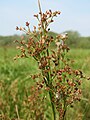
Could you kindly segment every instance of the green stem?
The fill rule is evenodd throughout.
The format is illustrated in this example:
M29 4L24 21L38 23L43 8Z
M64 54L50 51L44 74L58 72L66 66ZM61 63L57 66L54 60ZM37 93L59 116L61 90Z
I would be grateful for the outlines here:
M54 105L52 101L52 94L49 90L49 95L52 108L53 116L53 120L56 120L56 116L55 109Z
M52 101L52 93L53 92L49 91L49 95L52 108L53 116L53 120L56 120L55 112L54 103ZM45 79L46 83L45 81L46 85L47 86L53 87L52 86L51 82L50 79L51 81L50 77L51 69L47 74L46 79L47 77L47 82ZM45 37L46 35L46 27L44 27L44 22L42 20L41 25L42 31L44 35ZM40 13L40 17L42 17L42 13L40 3L40 1L38 0L39 10ZM49 56L49 52L47 48L47 54L45 55ZM50 60L48 60L49 67L50 69ZM41 36L42 38L42 33Z
M66 103L66 99L64 99L64 111L63 116L63 120L66 120L66 112L67 108Z
M49 91L49 95L51 106L53 114L53 120L56 120L56 114L54 104L52 101L52 93L53 92ZM45 80L45 82L46 86L50 86L51 88L52 84L50 82L49 72L48 74L47 72L47 80Z
M54 104L52 101L52 93L53 92L49 91L49 95L51 104L53 115L53 120L56 120L56 114ZM49 86L52 87L52 81L50 81L51 79L50 78L51 69L50 66L50 60L48 60L50 71L50 72L46 73L49 75L47 75L48 77L47 78ZM47 56L49 56L49 52L47 48Z
M66 114L65 116L66 112L66 108L64 111L63 118L63 120L66 120Z
M49 67L50 71L49 74L50 72L49 76L51 73L51 69L50 60L48 60ZM49 50L47 48L47 56L49 56ZM50 80L50 82L51 82L51 81Z

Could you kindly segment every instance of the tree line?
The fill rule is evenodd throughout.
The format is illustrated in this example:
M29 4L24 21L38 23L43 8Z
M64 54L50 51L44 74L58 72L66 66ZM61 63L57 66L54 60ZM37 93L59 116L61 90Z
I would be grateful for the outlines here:
M68 33L68 40L66 42L70 48L78 48L89 49L90 47L90 36L88 37L84 37L80 36L80 34L76 31L66 31L63 33ZM16 40L20 40L21 38L22 37L18 35L14 35L12 36L0 36L0 47L9 46L10 47L14 47L15 45L14 41ZM54 37L57 33L53 32L50 32L48 33ZM25 34L24 37L26 38Z

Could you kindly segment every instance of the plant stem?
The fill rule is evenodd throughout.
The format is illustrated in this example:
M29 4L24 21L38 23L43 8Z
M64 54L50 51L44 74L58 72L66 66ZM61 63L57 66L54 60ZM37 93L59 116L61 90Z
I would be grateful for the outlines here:
M55 107L54 107L54 103L52 102L52 92L49 90L49 98L50 98L51 108L52 108L52 112L53 112L53 120L56 120L56 113L55 113ZM52 84L50 83L49 73L47 73L48 75L47 75L47 82L45 82L46 86L50 86L51 87L49 84ZM47 83L47 82L49 82Z
M53 115L53 120L56 120L56 116L54 104L52 101L52 93L53 92L49 91L49 95L51 104ZM52 88L52 81L50 81L50 77L51 69L50 70L47 74L48 74L48 77L47 78L49 86ZM47 48L47 56L49 56L49 52ZM50 68L50 60L48 60L49 66Z
M55 111L54 105L52 101L52 93L53 92L49 91L49 95L52 108L53 116L53 120L56 120ZM47 74L46 79L47 77L47 82L49 83L45 83L47 87L48 86L52 87L52 85L50 79L50 77L51 69ZM44 36L46 36L46 26L44 29L44 24L45 23L41 22L41 26ZM38 0L39 9L40 15L41 19L42 17L42 12L40 4L40 1ZM49 52L47 48L47 54L45 55L49 56ZM49 66L49 70L50 68L50 60L48 60ZM42 35L41 36L42 38Z
M52 94L49 90L49 95L52 108L53 116L53 120L56 120L56 116L55 109L54 105L52 101Z
M66 120L66 111L67 109L66 104L66 100L64 98L64 111L63 116L63 120Z
M40 5L40 1L38 0L39 12L42 13L41 6Z
M20 120L18 109L18 107L19 106L15 105L16 115L17 113L18 120Z

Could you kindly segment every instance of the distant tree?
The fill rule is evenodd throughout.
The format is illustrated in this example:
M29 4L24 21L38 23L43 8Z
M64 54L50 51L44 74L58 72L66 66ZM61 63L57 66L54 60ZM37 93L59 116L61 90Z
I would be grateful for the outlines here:
M77 48L78 46L79 41L80 37L80 34L76 31L66 31L63 33L68 33L68 37L67 44L71 47Z
M79 46L77 47L85 49L90 49L90 37L80 37L80 39Z

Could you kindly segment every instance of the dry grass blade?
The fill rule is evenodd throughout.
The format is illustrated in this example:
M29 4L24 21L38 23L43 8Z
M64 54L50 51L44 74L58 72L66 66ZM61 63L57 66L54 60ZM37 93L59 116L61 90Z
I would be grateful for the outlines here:
M39 12L42 13L40 4L40 0L38 0Z

